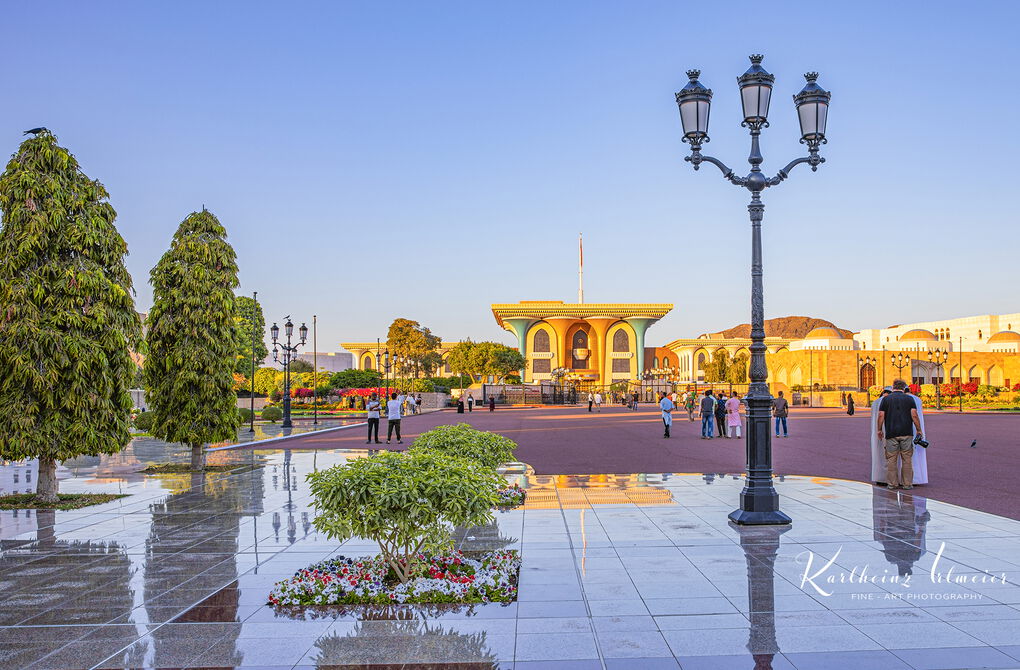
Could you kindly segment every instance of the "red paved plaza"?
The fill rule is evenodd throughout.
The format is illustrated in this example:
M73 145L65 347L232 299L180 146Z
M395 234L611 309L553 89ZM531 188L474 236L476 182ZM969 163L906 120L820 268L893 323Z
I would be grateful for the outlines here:
M390 445L391 449L407 447L418 433L441 424L467 422L480 429L497 431L520 444L516 454L539 474L581 474L657 472L716 473L742 473L744 468L744 441L732 439L700 440L700 421L688 422L683 412L675 418L672 439L663 439L659 414L649 407L636 413L621 407L605 407L601 413L588 413L586 406L478 411L461 415L448 411L404 418L404 445ZM917 489L917 493L931 498L1020 519L1020 501L1015 473L1020 449L1020 415L926 413L926 426L931 444L928 454L930 484ZM798 474L866 481L870 475L869 416L867 408L852 417L837 409L794 409L789 420L791 437L774 440L774 465L776 474ZM274 446L294 448L365 448L365 431L360 427L295 438Z

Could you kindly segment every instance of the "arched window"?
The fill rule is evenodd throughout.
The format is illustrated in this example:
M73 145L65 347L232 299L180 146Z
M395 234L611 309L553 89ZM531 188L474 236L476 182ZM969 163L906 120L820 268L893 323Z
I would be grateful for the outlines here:
M621 329L615 332L613 339L613 352L628 352L630 349L628 333L625 330Z
M533 351L536 352L546 353L550 351L550 338L548 333L545 329L541 329L536 331L533 337Z
M373 369L373 364L372 355L366 354L362 360L362 369L369 370Z
M662 362L663 366L663 367L667 368L670 367L670 360L668 357L664 357Z
M653 368L658 368L659 366L659 361L658 357L653 357Z

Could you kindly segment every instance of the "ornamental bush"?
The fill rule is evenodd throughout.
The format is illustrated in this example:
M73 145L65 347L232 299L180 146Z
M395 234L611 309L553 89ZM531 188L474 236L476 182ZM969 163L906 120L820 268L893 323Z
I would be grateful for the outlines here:
M133 422L136 429L144 432L148 432L151 429L153 421L153 416L151 412L141 412L136 417Z
M470 459L494 471L503 464L514 460L513 450L518 446L515 442L499 434L475 429L467 423L441 426L423 433L415 440L411 447L413 451L430 450L450 456Z
M253 417L253 412L248 408L238 408L237 412L238 416L238 421L239 425L250 422Z
M937 388L935 384L922 384L920 387L920 395L923 397L930 397L934 398L936 394L936 388Z
M492 509L497 504L496 491L502 480L494 471L470 460L447 456L433 451L420 450L405 452L387 452L309 474L308 479L320 513L314 520L315 527L328 536L341 542L353 537L361 537L379 542L383 557L402 583L406 583L413 572L422 552L437 553L451 549L451 527L480 525L494 521Z
M283 414L281 409L277 407L265 407L261 413L261 418L266 421L275 422L282 419Z

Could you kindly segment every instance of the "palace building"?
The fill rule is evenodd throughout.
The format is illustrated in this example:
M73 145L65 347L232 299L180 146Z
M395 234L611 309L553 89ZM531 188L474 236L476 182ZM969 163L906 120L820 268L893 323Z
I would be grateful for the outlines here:
M672 310L673 304L565 303L561 301L522 301L508 304L494 304L490 307L498 325L516 336L519 349L526 361L523 382L530 383L553 379L553 370L561 368L573 379L595 386L607 386L615 382L633 380L651 366L647 364L646 333L649 327ZM667 353L665 363L672 363Z

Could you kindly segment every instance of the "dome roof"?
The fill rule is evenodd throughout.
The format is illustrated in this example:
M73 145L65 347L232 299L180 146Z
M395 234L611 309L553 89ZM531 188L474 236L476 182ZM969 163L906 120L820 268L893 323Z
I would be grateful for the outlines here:
M821 326L813 329L806 335L804 339L845 339L842 333L837 328L826 326Z
M1020 333L1012 331L1001 331L988 338L987 343L997 343L1016 342L1020 342Z
M899 341L929 341L938 340L934 333L928 330L919 328L917 329L911 329L899 337Z

